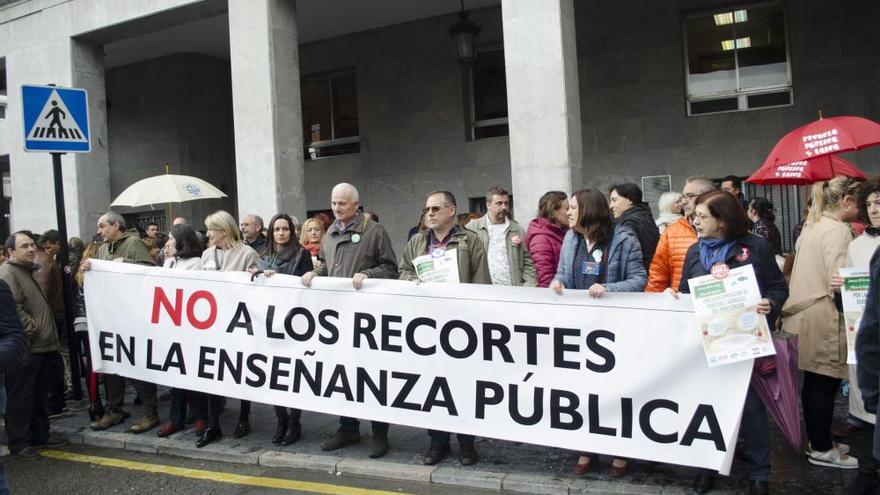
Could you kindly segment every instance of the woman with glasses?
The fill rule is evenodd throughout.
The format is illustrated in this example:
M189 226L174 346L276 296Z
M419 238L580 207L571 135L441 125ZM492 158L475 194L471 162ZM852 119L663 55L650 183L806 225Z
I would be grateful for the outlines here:
M221 210L210 215L205 219L205 224L211 244L201 255L201 269L215 271L246 271L258 264L259 257L254 250L243 242L240 230L234 218L228 213ZM218 396L210 395L208 399L208 426L195 445L200 448L222 438L219 419L224 399ZM238 423L233 434L233 438L242 438L250 432L249 416L251 405L250 401L242 400Z
M251 269L252 274L260 270L268 277L276 273L299 276L313 270L312 258L310 252L302 246L295 236L294 223L289 215L282 213L273 216L268 225L271 237L260 257L257 267ZM301 438L301 410L274 405L277 422L276 431L272 438L273 444L291 445ZM302 233L304 237L308 234L309 222L319 223L313 219L308 219L305 224Z
M642 292L647 282L647 273L643 264L641 247L635 234L627 227L620 225L614 226L608 201L602 193L595 189L584 189L573 193L569 199L568 214L568 225L571 229L565 234L556 275L549 286L558 294L562 294L564 288L586 290L590 297L600 298L607 292ZM583 452L574 468L575 475L585 475L598 462L597 455ZM616 457L612 462L611 477L621 477L627 472L628 460Z
M766 315L769 330L773 329L781 308L788 296L788 288L768 242L764 239L749 233L749 220L738 199L725 191L709 191L696 198L693 224L699 241L690 247L686 255L679 292L689 293L688 280L713 273L713 268L719 267L731 269L749 265L753 267L762 298L757 307L757 313ZM745 443L745 453L748 460L749 493L767 493L770 470L770 436L765 405L753 388L749 387L747 393L742 415L742 432ZM701 469L694 486L696 493L707 493L714 485L714 472ZM772 358L755 361L754 373L771 374L774 370Z
M857 195L858 183L846 177L836 177L831 180L814 184L812 188L812 202L805 225L796 245L796 255L790 281L790 296L782 311L784 329L798 335L798 364L804 375L801 396L805 424L809 441L806 451L810 464L847 469L858 469L858 461L847 454L848 446L833 443L831 431L835 397L842 380L847 377L847 348L841 299L831 286L832 279L846 263L848 247L853 238L848 223L856 219L858 214Z

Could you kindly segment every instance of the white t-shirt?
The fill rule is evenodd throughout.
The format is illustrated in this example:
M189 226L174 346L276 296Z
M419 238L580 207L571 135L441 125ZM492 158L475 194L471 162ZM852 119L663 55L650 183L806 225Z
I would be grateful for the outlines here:
M509 227L509 222L506 218L503 224L493 224L487 220L487 224L489 232L489 245L487 251L488 262L490 274L493 285L503 285L508 286L512 285L508 255L506 243L507 232Z

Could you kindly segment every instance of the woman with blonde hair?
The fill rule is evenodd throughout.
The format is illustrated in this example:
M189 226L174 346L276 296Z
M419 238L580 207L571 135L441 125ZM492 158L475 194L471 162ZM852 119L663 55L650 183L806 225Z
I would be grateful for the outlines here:
M324 227L321 221L315 217L311 217L304 222L301 229L301 233L299 239L299 243L310 253L314 267L318 267L317 257L320 251L321 242L325 233Z
M244 243L236 221L228 212L220 210L206 217L205 224L209 238L212 242L211 246L204 250L201 256L201 269L217 271L246 271L258 264L259 256L252 248ZM208 399L208 426L196 443L197 448L203 447L222 437L219 420L223 398L218 396L210 395ZM249 401L242 400L238 423L233 434L233 438L242 438L250 432L249 415L251 405Z
M798 335L798 364L804 375L801 397L803 412L809 443L806 450L809 462L815 465L852 469L858 469L858 460L848 455L848 446L833 443L831 431L835 396L842 380L847 377L847 350L844 321L839 294L832 287L832 280L846 263L848 247L853 237L848 223L858 217L857 194L859 183L847 177L836 177L831 180L814 184L812 190L812 202L803 231L796 244L796 255L790 281L790 296L782 310L783 326L787 331Z

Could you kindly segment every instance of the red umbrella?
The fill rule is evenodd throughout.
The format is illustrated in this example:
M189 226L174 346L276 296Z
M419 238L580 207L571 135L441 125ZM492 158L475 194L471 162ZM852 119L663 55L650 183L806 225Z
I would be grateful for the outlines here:
M862 181L866 180L865 174L853 164L835 155L825 155L819 157L790 163L768 166L766 163L748 178L746 182L763 185L807 185L822 181L829 180L836 176L847 176Z
M751 385L761 398L770 414L796 453L801 453L802 444L798 386L797 339L794 335L787 338L772 338L776 354L764 359L773 359L775 363L775 371L765 376L753 371Z
M762 167L796 162L826 155L830 155L880 144L880 124L868 119L850 116L823 118L789 132L774 146Z

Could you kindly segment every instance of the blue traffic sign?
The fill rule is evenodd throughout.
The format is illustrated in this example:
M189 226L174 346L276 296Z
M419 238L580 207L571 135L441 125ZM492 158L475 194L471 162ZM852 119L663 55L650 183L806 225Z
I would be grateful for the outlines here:
M25 152L61 152L86 153L90 151L89 127L87 93L84 89L48 86L21 85L23 115Z

